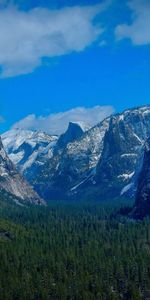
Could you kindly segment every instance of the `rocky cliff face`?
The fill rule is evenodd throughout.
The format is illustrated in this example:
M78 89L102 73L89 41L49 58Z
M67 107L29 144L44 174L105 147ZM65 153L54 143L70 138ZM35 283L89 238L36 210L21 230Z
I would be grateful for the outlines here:
M150 215L150 138L146 141L145 146L145 150L144 154L143 163L140 174L139 175L137 189L135 204L132 214L134 217L143 219L143 217L148 216Z
M126 111L122 114L113 116L110 120L109 129L105 135L103 152L102 153L101 158L97 166L96 174L95 179L96 183L103 194L107 191L107 195L113 196L117 196L124 193L131 188L132 180L134 177L139 161L144 143L150 133L150 107L144 107L139 109L129 110Z
M66 132L59 137L58 142L57 144L58 148L64 148L67 144L79 139L80 139L80 138L84 133L85 132L87 131L88 127L84 124L80 122L70 122L68 128Z
M35 204L44 204L44 202L25 180L17 171L15 167L11 161L8 157L3 147L3 145L1 139L0 140L0 190L2 191L6 191L7 193L12 195L16 197L17 201L21 200L21 202Z

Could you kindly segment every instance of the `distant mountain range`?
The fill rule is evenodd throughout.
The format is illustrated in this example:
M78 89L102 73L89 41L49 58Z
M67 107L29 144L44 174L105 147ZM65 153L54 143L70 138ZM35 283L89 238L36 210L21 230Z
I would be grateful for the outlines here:
M137 197L137 190L140 196L141 190L139 183L142 168L145 170L145 164L150 164L149 160L145 158L145 142L147 146L150 135L150 105L142 107L136 108L124 111L123 113L114 115L107 118L95 126L91 128L80 122L70 122L67 131L60 136L52 136L45 133L18 129L13 129L7 132L2 135L2 141L9 157L18 170L33 187L40 196L46 200L65 199L91 199L95 199L99 200L104 199L117 198L122 196ZM147 171L142 171L143 173L147 175Z

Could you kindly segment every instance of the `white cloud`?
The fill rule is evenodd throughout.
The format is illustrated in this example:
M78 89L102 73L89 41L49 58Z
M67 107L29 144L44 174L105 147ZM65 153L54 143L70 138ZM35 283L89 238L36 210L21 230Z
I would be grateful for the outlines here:
M47 115L49 116L43 117L44 116L37 117L36 115L32 114L21 120L12 127L15 128L28 129L37 130L41 130L51 134L56 134L58 135L64 132L67 128L70 121L74 122L81 121L91 126L93 126L114 112L114 108L111 106L96 106L92 108L79 107L63 112Z
M118 25L115 32L116 34L117 39L129 38L135 46L136 45L145 45L150 43L150 1L148 0L133 0L128 3L128 4L133 13L132 17L132 24L129 25L125 24Z
M109 2L102 3L104 4L89 6L79 6L63 8L58 10L53 10L41 8L36 8L29 11L21 11L13 6L8 7L0 10L0 67L2 71L1 76L4 77L9 77L32 72L34 69L42 64L42 59L46 57L49 58L70 53L74 51L78 52L83 50L97 40L104 30L101 25L95 24L94 19L100 13L107 7Z

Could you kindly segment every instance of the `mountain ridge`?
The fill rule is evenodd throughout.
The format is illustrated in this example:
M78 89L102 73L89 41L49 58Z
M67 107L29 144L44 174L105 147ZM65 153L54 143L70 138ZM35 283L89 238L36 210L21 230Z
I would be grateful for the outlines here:
M83 198L98 199L102 199L108 197L114 198L126 195L135 197L137 185L137 179L139 175L142 159L143 151L143 147L146 140L150 135L150 105L143 105L145 106L127 109L120 113L115 114L105 119L93 127L84 131L80 126L73 122L69 124L67 131L59 137L55 138L53 147L50 147L49 137L39 161L35 159L36 169L32 165L23 173L39 194L47 200L56 199L79 199ZM48 156L46 150L49 146L52 155ZM62 144L59 142L64 139ZM19 163L17 168L20 168ZM43 154L45 150L45 157Z

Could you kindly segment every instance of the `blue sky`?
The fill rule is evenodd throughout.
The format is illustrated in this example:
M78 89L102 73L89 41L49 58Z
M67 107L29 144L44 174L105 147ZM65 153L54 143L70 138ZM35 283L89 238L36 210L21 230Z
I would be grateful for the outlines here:
M86 122L86 118L92 125L103 117L114 111L119 112L127 108L150 103L150 89L149 85L150 71L150 4L148 0L118 1L81 1L77 0L67 1L46 1L42 0L36 1L20 1L12 4L1 0L0 19L0 45L0 68L1 72L0 85L1 132L7 130L14 124L26 128L43 129L52 133L57 133L57 127L66 122L71 118L82 119ZM55 129L51 129L50 122L57 122ZM10 32L9 43L6 38L7 30ZM93 106L97 109L90 110ZM70 111L67 116L65 111Z

